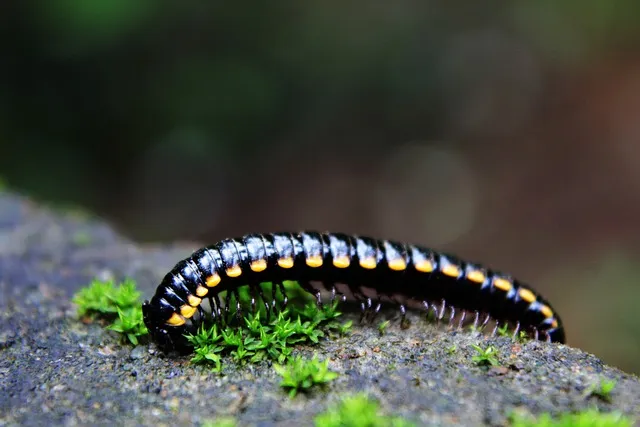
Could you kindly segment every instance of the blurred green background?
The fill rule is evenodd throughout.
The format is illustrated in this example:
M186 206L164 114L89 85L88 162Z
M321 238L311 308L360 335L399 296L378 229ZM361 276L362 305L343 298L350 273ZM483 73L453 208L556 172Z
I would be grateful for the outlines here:
M10 186L51 204L81 206L113 223L123 233L141 242L186 241L207 243L249 232L313 229L358 233L428 245L509 272L542 292L562 315L570 342L628 371L640 372L640 286L640 25L640 2L571 1L447 2L401 0L390 2L226 2L135 0L4 0L0 5L0 174Z

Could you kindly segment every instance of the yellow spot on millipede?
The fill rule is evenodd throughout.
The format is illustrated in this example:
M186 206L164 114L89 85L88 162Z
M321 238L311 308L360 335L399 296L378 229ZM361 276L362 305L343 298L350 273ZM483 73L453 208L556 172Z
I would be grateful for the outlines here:
M552 329L553 328L557 328L559 325L557 320L553 320L551 324Z
M391 270L396 271L402 271L406 269L406 263L403 259L399 258L395 258L397 259L389 260L388 262L388 266Z
M486 280L486 276L482 271L478 270L471 270L466 273L466 278L470 281L476 283L482 283Z
M292 268L294 264L294 262L293 258L289 257L285 258L279 258L277 262L280 267L285 268Z
M375 269L377 265L376 260L374 257L368 257L366 258L360 259L359 263L362 268L367 269Z
M513 287L512 283L509 281L505 279L501 278L494 278L493 281L493 286L496 288L501 290L505 292L510 292Z
M186 323L185 318L183 317L177 313L173 313L170 318L166 321L166 324L173 326L180 326Z
M417 270L424 273L429 273L433 271L434 269L434 264L429 260L423 260L418 262L415 266L416 270Z
M181 306L180 309L180 313L186 318L191 318L198 308L194 307L184 304L186 305Z
M459 267L453 264L447 264L442 266L441 271L443 274L447 276L456 278L460 276L461 271Z
M202 299L192 295L189 295L187 299L190 306L196 307L201 303Z
M216 273L212 274L214 275L209 276L206 280L206 286L209 287L213 287L217 286L220 282L221 280L220 276Z
M208 294L208 290L206 287L199 285L196 290L196 295L200 297L203 297L207 295Z
M232 277L237 277L241 275L243 273L242 272L241 268L237 265L236 265L226 269L226 272L227 276Z
M252 262L250 265L251 270L255 272L260 272L264 271L267 267L267 263L265 259L260 259Z
M546 305L542 305L540 308L540 312L542 313L545 318L549 318L553 317L553 313L552 309L548 306Z
M333 259L333 265L338 268L345 268L349 267L350 263L350 259L346 256L340 256Z
M320 267L323 263L323 261L322 256L318 255L313 255L306 258L306 264L310 267L317 268L315 267Z
M537 300L535 294L531 291L525 288L520 288L518 291L518 295L519 295L521 299L529 303L532 303Z

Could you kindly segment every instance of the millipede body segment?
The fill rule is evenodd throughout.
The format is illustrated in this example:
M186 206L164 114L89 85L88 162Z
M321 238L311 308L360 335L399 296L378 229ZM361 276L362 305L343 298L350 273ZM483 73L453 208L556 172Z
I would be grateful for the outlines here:
M154 340L165 350L189 350L189 344L184 335L195 332L200 324L208 319L215 321L224 317L230 310L230 295L236 295L236 311L243 310L238 301L238 287L248 285L252 295L263 297L259 283L272 282L272 296L279 290L287 302L282 281L297 281L304 290L314 295L320 305L322 291L329 291L334 299L337 285L342 286L355 300L360 301L363 310L377 312L384 300L398 305L403 316L407 307L418 307L432 311L437 319L443 319L448 309L449 324L457 318L460 326L466 321L473 321L474 326L485 326L491 319L495 324L494 333L499 324L508 324L516 331L523 330L536 338L542 337L548 341L565 342L565 336L561 320L550 304L530 288L509 276L424 247L384 240L334 233L302 232L294 233L251 234L238 238L226 239L197 251L177 264L163 279L151 300L142 303L144 322ZM219 293L227 290L226 305L221 303ZM202 304L206 298L211 310L205 311Z

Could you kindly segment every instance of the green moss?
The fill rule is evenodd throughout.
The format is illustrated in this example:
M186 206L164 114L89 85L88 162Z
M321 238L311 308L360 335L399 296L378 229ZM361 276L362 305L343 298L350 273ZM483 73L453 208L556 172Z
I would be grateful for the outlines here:
M290 304L289 308L275 314L271 311L267 312L263 305L255 314L249 314L239 322L228 322L225 327L218 324L210 326L201 326L195 335L187 335L187 339L194 347L195 356L190 360L194 363L211 365L214 371L220 372L222 356L229 355L235 361L241 363L252 363L264 360L272 360L282 365L291 355L294 345L305 344L312 345L318 343L320 338L332 334L344 334L351 328L351 321L341 325L336 319L342 314L337 309L337 303L318 308L314 302L308 301L301 310L296 304ZM240 302L245 306L250 305L250 297L240 295Z
M384 335L390 323L389 319L384 321L382 321L378 326L378 330L380 334L380 335Z
M93 280L90 285L79 290L73 297L73 301L77 306L77 314L81 317L86 317L96 320L106 320L109 324L108 329L119 333L135 345L139 344L137 338L149 334L143 322L140 295L133 280L127 279L116 287L112 281L105 281Z
M234 418L230 417L222 417L217 419L211 420L207 420L202 423L202 427L234 427L237 425L237 421Z
M134 345L138 345L138 337L143 336L148 334L148 330L144 324L143 319L142 311L140 307L132 307L125 310L118 310L118 318L107 328L125 336Z
M489 346L485 349L477 345L471 345L476 350L477 354L472 357L473 362L480 366L496 366L500 364L497 358L497 350L494 346Z
M378 403L370 398L365 394L361 393L353 396L346 397L337 405L329 408L327 411L316 416L314 424L318 427L411 427L416 425L399 417L386 416L380 413Z
M497 333L499 336L506 337L510 338L516 342L523 343L529 340L526 332L521 330L516 334L514 335L509 324L505 324L497 329Z
M589 396L593 396L597 397L606 402L611 403L611 394L617 383L616 380L609 380L605 378L601 378L597 384L594 384L585 391L585 397Z
M543 414L536 418L534 418L530 415L516 412L512 413L510 417L512 427L631 427L634 421L618 412L606 413L600 413L597 409L593 408L582 412L563 414L555 418L548 414Z
M497 334L498 336L507 337L511 337L512 335L510 331L509 324L505 324L503 325L497 329Z
M283 378L280 384L283 388L288 388L290 397L294 397L300 391L307 391L311 388L317 385L323 385L337 378L338 374L329 370L328 365L328 360L320 361L315 354L312 359L306 360L299 356L290 359L286 365L273 365L276 372Z

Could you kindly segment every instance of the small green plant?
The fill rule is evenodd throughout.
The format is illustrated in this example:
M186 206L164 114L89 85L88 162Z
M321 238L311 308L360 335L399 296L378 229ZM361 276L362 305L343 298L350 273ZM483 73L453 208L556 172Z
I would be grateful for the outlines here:
M90 285L79 290L73 297L73 301L77 306L78 316L97 316L107 314L117 314L118 309L124 310L140 304L139 299L141 294L136 289L136 284L132 280L128 279L121 283L117 288L112 281L107 281L93 280Z
M202 423L202 427L234 427L237 425L237 421L234 418L230 417L223 417L211 420L207 420Z
M489 346L485 349L477 345L471 345L476 350L477 354L472 357L473 362L480 366L485 366L489 365L492 366L496 366L500 364L497 358L497 350L494 346Z
M498 336L505 337L510 337L511 335L511 333L509 329L509 324L507 323L503 324L505 325L500 326L497 330L497 332Z
M596 408L592 408L585 411L575 413L565 413L556 418L547 413L541 415L536 419L530 415L514 412L509 416L512 427L632 427L633 421L619 412L605 413L600 413Z
M528 339L526 332L521 330L514 334L511 330L509 324L505 324L497 329L497 333L499 336L506 337L510 338L516 342L522 343L527 341Z
M378 326L378 330L380 334L380 335L384 335L390 323L390 320L384 320L386 321L382 321Z
M300 356L290 359L286 365L274 365L274 369L283 378L280 384L283 388L289 389L289 395L293 398L300 391L306 391L315 385L325 384L337 378L338 374L329 370L328 365L328 359L320 362L315 355L311 360L305 360Z
M524 331L519 331L517 337L516 341L523 343L529 340L529 339L526 332Z
M142 310L138 307L132 307L125 310L118 309L118 318L107 328L119 333L125 335L133 345L139 345L138 337L145 335L149 332L143 322Z
M351 321L341 325L336 319L340 316L336 303L318 308L314 302L310 302L301 310L294 307L278 312L274 319L268 320L262 311L246 316L239 325L227 326L222 327L216 324L209 327L201 326L195 335L188 335L187 338L194 347L195 356L191 359L193 363L213 365L213 371L221 372L221 356L230 355L234 361L241 363L248 362L253 363L265 360L272 360L282 365L291 355L294 345L303 343L316 345L321 337L337 332L344 335L351 326Z
M93 280L90 285L79 290L73 297L73 301L77 306L77 314L81 317L104 320L109 322L108 329L118 332L128 339L132 344L137 345L139 337L146 335L148 331L143 322L139 291L137 291L135 281L127 279L117 286L111 281L105 281Z
M412 427L416 425L400 417L385 416L379 413L379 407L377 402L371 399L366 394L362 393L351 396L345 398L335 406L328 408L327 411L316 416L314 421L317 427Z
M350 320L346 322L337 326L338 333L341 335L346 335L350 330L352 326L353 322L353 321Z
M587 389L585 393L585 397L591 396L595 396L606 402L611 403L611 394L617 383L617 380L609 380L605 378L601 378L599 383L593 385Z
M453 345L447 349L448 354L453 354L457 351L457 347L455 344Z

